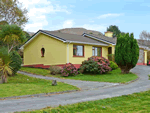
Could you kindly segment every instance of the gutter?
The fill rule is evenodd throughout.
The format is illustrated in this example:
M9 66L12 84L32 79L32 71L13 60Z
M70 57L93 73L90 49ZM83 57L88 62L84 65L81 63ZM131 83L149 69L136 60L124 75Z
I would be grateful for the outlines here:
M95 43L81 42L77 41L62 41L65 43L70 43L68 44L73 43L83 44L94 45L98 45L105 46L109 46L107 44L103 44Z

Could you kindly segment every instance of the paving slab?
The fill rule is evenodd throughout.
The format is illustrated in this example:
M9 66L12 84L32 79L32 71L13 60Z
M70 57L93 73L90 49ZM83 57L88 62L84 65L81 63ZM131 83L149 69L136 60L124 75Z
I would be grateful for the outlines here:
M126 95L138 92L150 90L150 80L148 80L148 76L146 75L150 74L150 67L146 66L136 66L135 68L131 70L132 72L137 74L139 77L140 78L136 81L129 84L124 84L118 85L115 87L100 88L96 88L88 90L84 90L79 92L75 92L67 94L61 94L44 97L36 97L30 98L32 97L13 100L4 100L0 101L0 113L12 112L19 111L25 111L29 110L40 109L48 106L55 107L61 105L71 104L81 102L88 101L92 101L101 99L114 97L124 95Z

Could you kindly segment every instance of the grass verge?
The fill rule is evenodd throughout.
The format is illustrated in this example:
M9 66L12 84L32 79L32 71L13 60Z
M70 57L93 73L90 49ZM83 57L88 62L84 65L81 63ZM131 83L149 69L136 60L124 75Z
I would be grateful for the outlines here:
M150 106L149 108L150 102L150 91L145 91L147 92L135 93L130 95L126 95L118 97L109 98L95 101L91 101L79 103L74 104L70 105L60 106L55 108L49 107L39 110L32 111L28 112L21 112L24 113L80 113L78 112L83 113L150 113Z
M41 75L45 76L46 75L50 74L50 71L45 69L35 68L23 67L19 70L22 71L34 74Z
M8 79L8 83L2 84L0 84L0 97L7 97L18 96L25 95L38 94L43 93L58 92L70 90L78 90L78 88L74 86L67 84L59 82L57 82L57 86L53 86L51 85L52 81L51 80L47 80L36 78L30 77L25 75L19 74L15 75L17 76L9 77Z
M31 68L23 67L22 66L21 71L23 71L39 75L44 75L52 77L56 77L70 79L80 80L87 81L92 81L105 82L120 83L124 83L134 80L138 78L137 75L130 72L129 74L121 74L121 70L119 68L110 72L106 74L100 74L102 75L98 74L97 75L85 74L79 74L75 76L61 77L63 76L57 75L50 75L50 73L49 75L50 71L43 69L39 69ZM44 74L41 73L44 72Z

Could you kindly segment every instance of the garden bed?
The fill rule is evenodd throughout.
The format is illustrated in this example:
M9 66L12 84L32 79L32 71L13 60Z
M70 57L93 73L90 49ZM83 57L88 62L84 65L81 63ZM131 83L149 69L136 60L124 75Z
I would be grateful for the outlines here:
M129 82L138 78L138 76L137 75L130 72L129 74L121 74L121 70L119 68L115 70L108 72L110 73L104 74L98 74L94 75L88 74L79 74L75 76L61 77L63 76L57 75L50 75L50 71L44 69L40 69L32 68L23 67L19 70L22 71L35 74L40 75L53 77L57 77L61 78L70 79L80 80L89 81L107 82L118 83L125 83ZM42 74L43 73L45 74Z
M2 84L0 84L0 98L5 97L19 96L26 95L38 94L43 93L58 92L70 90L80 90L77 87L67 84L59 82L57 82L57 86L52 86L52 82L51 80L47 80L36 78L31 77L24 75L20 74L16 74L18 75L10 77L8 79L8 83Z

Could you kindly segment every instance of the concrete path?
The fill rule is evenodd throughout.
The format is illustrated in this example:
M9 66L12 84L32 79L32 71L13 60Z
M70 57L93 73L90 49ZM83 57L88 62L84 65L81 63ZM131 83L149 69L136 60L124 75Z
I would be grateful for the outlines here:
M120 84L118 83L113 83L103 82L99 82L85 81L78 80L64 79L52 77L48 77L44 76L40 75L42 76L27 73L23 72L21 72L19 71L18 73L26 75L33 77L44 79L49 80L56 80L60 82L63 82L68 84L73 85L81 89L82 90L89 90L97 88L105 88L115 86Z
M4 100L0 101L0 113L6 112L25 111L29 109L40 109L49 106L56 107L54 106L62 105L71 104L79 102L89 101L101 99L114 97L124 95L131 94L137 92L145 91L150 90L150 80L148 80L148 76L146 75L150 74L150 67L148 66L136 66L135 68L131 70L132 72L137 74L140 78L139 80L129 84L125 85L119 85L115 87L100 88L88 90L80 91L82 92L76 92L67 94L51 95L53 96L41 97L25 98L14 100Z

